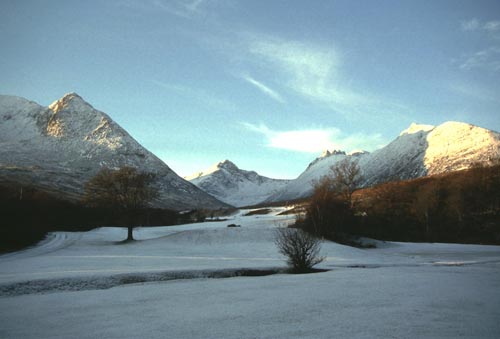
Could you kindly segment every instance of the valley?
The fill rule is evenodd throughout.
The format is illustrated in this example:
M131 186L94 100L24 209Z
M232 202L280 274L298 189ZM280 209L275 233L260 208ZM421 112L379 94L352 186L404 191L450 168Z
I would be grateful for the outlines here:
M388 336L405 337L494 337L499 330L500 303L497 286L500 281L500 248L496 246L383 242L375 241L377 248L359 249L326 241L322 245L321 254L327 258L320 266L328 272L300 275L280 273L266 276L231 277L231 273L241 269L270 270L284 268L284 259L277 251L273 241L273 231L294 221L294 215L278 216L284 208L270 208L268 214L245 215L250 211L242 210L223 221L165 227L143 227L136 230L136 242L117 245L126 235L126 228L100 228L86 232L59 232L50 234L46 240L30 249L0 256L0 315L2 322L1 336L30 338L71 337L91 338L103 333L108 337L147 335L151 338L162 338L166 335L177 338L200 337L234 338L251 337L295 338L345 336L384 338ZM241 228L227 228L228 223L239 223ZM138 311L143 320L137 324ZM28 321L32 326L23 326Z
M36 1L0 1L0 339L176 339L485 338L500 339L500 0L453 1L308 1L172 0Z

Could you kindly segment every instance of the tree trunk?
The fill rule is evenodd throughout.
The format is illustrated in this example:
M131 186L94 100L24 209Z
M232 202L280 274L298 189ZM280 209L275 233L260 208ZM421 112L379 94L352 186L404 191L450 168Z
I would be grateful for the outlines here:
M126 213L128 216L128 230L127 241L133 241L133 229L135 225L135 210L128 209L126 212Z
M131 241L134 240L133 237L133 228L134 228L131 224L130 226L129 224L128 229L127 241Z

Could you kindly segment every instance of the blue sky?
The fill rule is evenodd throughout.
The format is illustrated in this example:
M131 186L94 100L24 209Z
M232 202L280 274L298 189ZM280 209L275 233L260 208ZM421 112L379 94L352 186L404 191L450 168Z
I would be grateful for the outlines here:
M500 1L328 1L200 0L34 1L0 0L0 93L22 96L46 106L68 92L76 92L96 108L107 113L143 145L162 159L182 177L229 158L243 169L250 169L271 177L294 178L324 149L374 150L388 143L413 122L436 125L451 120L461 121L500 131Z

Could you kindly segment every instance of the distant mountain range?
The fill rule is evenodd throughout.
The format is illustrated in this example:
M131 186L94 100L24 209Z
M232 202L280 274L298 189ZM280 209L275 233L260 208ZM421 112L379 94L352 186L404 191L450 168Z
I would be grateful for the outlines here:
M337 151L329 152L314 160L298 178L290 182L284 189L268 198L268 202L284 201L307 197L312 193L312 182L329 173L331 166L345 159L358 162L364 178L362 186L365 187L384 182L410 179L465 169L469 168L476 163L487 165L500 158L500 134L496 132L468 124L457 122L447 122L437 126L412 124L409 128L405 130L393 141L384 147L372 153L362 152L351 154Z
M24 98L0 95L0 183L28 185L54 193L68 200L77 200L82 197L84 184L103 167L116 168L131 166L145 172L155 173L157 177L156 182L160 194L154 205L158 207L180 210L186 209L205 208L217 209L228 206L177 175L162 161L143 147L107 115L95 109L75 93L69 93L46 108Z
M268 190L271 194L260 202L275 202L293 200L307 197L312 194L313 187L312 183L325 175L329 174L331 166L343 160L357 161L361 169L364 179L361 185L365 187L389 181L402 180L466 169L477 163L488 165L494 161L500 159L500 134L496 132L468 124L457 122L447 122L437 126L413 124L388 145L372 153L364 152L347 153L342 151L327 151L310 163L303 173L296 179L285 182L270 181L280 185L270 186ZM253 187L248 190L249 185L239 185L240 180L238 175L231 175L219 170L214 170L187 179L206 191L222 200L235 205L242 205L246 204L245 197L256 197ZM256 199L251 199L252 203L256 203ZM228 173L239 173L233 170ZM230 194L223 198L230 190ZM231 163L232 167L237 167Z
M69 200L77 200L82 197L84 184L103 167L116 168L131 166L145 172L156 173L157 179L156 184L160 192L159 198L154 202L155 206L179 210L199 208L215 209L232 206L245 206L265 202L285 201L308 197L312 192L312 182L329 173L331 166L345 159L358 162L364 176L363 187L389 181L408 179L466 169L477 163L488 165L500 159L500 133L464 123L450 121L438 126L413 124L388 145L372 153L360 152L349 154L342 151L327 151L311 163L299 177L293 180L281 180L264 177L253 171L242 170L228 160L222 161L206 171L198 173L187 178L191 183L178 176L162 161L143 147L107 115L95 109L75 93L70 93L46 107L20 97L0 95L0 183L31 186L54 193Z
M238 207L253 205L268 199L271 195L275 194L285 187L289 182L289 180L272 179L267 177L262 176L253 171L248 171L240 169L233 163L229 159L218 163L205 171L197 173L185 178L197 186L218 199L231 205Z

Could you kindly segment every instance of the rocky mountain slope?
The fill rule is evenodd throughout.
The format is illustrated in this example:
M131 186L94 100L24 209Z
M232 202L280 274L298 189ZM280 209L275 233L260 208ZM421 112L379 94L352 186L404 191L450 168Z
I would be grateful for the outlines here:
M197 208L220 208L226 205L178 176L162 161L143 147L107 115L95 109L75 93L70 93L48 107L44 107L32 101L14 96L0 96L0 182L17 183L21 185L30 185L50 191L72 200L78 199L82 196L84 184L102 167L116 168L131 166L143 171L157 174L156 184L160 192L159 198L153 203L157 207L170 208L179 210Z
M309 196L312 192L312 182L329 173L331 166L344 159L357 160L364 177L363 186L368 186L388 181L409 179L470 168L474 163L489 164L500 158L500 134L483 128L460 122L447 122L438 126L422 125L413 124L388 145L372 153L361 153L347 154L339 151L327 152L312 162L307 168L297 179L293 180L279 192L269 197L267 201L271 202L291 200Z
M209 169L185 178L197 186L218 199L231 205L238 207L253 205L263 201L283 188L289 183L289 180L272 179L267 177L262 176L253 171L248 171L240 169L228 159L213 166Z

